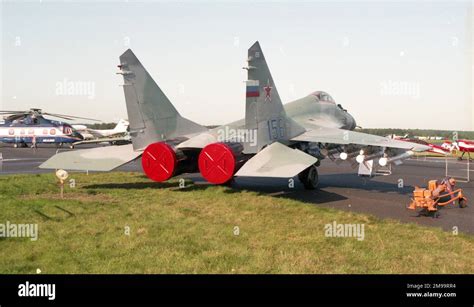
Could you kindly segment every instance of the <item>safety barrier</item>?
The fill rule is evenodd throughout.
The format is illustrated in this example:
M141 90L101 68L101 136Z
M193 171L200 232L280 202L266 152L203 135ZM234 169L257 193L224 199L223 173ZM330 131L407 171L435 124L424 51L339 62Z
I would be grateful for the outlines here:
M447 177L451 177L455 179L460 182L470 182L470 172L474 170L471 170L470 165L470 160L468 157L465 163L464 160L453 162L449 160L453 160L454 159L449 159L446 156L445 161L445 176ZM450 164L453 165L453 164L462 165L464 164L466 168L464 169L462 166L461 171L462 172L466 172L465 176L452 173L452 167L450 170Z

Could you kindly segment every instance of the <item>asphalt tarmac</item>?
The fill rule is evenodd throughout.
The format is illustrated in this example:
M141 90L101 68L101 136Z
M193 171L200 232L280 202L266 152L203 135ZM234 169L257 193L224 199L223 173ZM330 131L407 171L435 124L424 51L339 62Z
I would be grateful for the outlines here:
M473 180L467 183L458 181L457 186L462 188L468 200L469 207L462 209L456 206L447 206L439 210L441 215L437 218L419 216L416 212L405 209L411 198L414 185L426 187L428 180L444 178L446 165L445 159L433 158L405 160L402 165L393 167L391 175L369 178L357 176L357 168L353 169L349 163L345 162L337 164L327 159L323 161L318 169L320 184L319 189L314 191L306 191L295 177L294 187L290 189L288 179L246 178L237 178L231 187L237 189L253 190L276 197L282 197L296 199L317 206L331 207L341 210L371 214L381 218L388 218L407 223L416 223L436 227L440 227L448 231L452 231L456 228L459 232L474 234L474 161L470 165L470 174ZM1 144L0 152L3 159L0 163L0 175L24 173L48 173L52 170L42 170L38 168L41 163L56 153L57 147L47 145L36 149L26 148L13 148L9 145ZM450 159L448 166L449 175L453 175L457 177L467 177L467 162ZM118 169L122 171L141 171L140 160L130 163ZM197 174L190 174L184 176L193 180L198 184L208 184ZM94 147L94 145L84 145L74 150ZM399 187L399 181L403 179L403 186ZM72 149L64 148L59 151L68 151Z

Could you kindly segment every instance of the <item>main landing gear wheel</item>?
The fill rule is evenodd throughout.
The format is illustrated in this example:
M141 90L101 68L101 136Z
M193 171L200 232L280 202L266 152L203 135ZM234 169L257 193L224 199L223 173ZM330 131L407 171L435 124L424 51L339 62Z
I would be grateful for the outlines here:
M319 180L317 168L314 164L303 171L298 175L300 182L304 185L305 189L312 190L316 189L317 188L319 184Z

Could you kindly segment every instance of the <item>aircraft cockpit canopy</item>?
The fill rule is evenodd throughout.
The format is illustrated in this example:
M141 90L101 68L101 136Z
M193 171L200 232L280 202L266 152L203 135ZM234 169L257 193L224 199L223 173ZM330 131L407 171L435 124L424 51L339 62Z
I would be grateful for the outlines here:
M335 103L335 100L327 93L322 91L318 91L311 94L311 95L315 96L320 102L324 102Z
M38 125L40 123L39 119L35 116L28 116L24 118L23 123L27 125Z
M69 135L73 133L73 129L70 125L66 124L62 124L59 128L62 132L63 133L67 135Z

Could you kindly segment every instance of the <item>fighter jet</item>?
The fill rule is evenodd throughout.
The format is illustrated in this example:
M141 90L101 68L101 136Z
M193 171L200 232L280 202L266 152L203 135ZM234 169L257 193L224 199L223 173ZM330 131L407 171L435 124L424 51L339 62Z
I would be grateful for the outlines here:
M373 163L377 159L380 166L398 163L411 156L413 152L429 150L429 146L351 131L356 127L356 120L328 94L322 91L317 91L295 101L283 105L259 43L255 42L248 51L246 91L245 118L229 124L210 129L182 117L130 49L121 55L119 69L124 81L123 85L129 121L132 144L128 145L89 149L57 154L41 165L40 168L99 171L109 171L140 157L144 173L152 180L165 181L182 173L199 172L209 183L222 184L230 182L235 177L268 177L291 178L297 176L307 189L315 189L319 182L317 169L321 160L327 157L335 161L350 160L360 164Z

